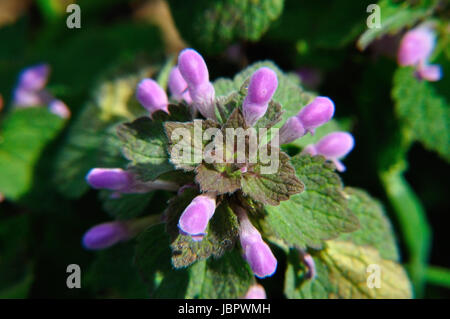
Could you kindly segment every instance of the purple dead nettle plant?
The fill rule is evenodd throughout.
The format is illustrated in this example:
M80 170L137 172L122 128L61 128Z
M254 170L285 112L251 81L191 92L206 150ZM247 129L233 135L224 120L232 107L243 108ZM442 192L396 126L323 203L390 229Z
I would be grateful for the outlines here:
M45 89L50 73L50 67L46 64L36 64L38 65L31 66L25 69L21 72L16 86L14 90L13 105L16 107L20 107L24 108L29 107L33 107L46 105L48 107L49 111L63 118L69 118L71 114L69 109L65 103L55 97Z
M196 244L207 240L209 226L215 215L223 212L218 212L218 207L224 203L228 203L238 226L237 234L242 250L242 254L256 277L263 278L273 275L277 268L277 260L258 225L253 223L254 208L259 205L278 205L281 200L288 200L289 196L301 192L304 187L289 164L284 164L284 170L290 172L282 198L266 198L257 194L252 194L250 190L243 191L244 179L248 179L260 173L258 165L247 161L243 164L208 163L204 161L194 168L185 163L180 163L171 159L172 164L186 172L191 171L197 174L195 180L180 185L176 182L159 179L143 181L134 169L110 168L93 168L86 176L87 183L93 188L111 190L111 197L118 198L124 194L137 193L145 193L160 189L176 193L176 199L183 195L189 189L200 191L180 211L176 221L178 233L191 239ZM173 109L170 101L174 101L183 107L189 106L193 115L197 110L205 119L202 123L208 127L228 127L235 125L250 128L256 125L276 103L272 99L278 87L277 72L267 67L258 68L249 78L242 97L232 101L241 104L233 108L224 119L224 109L216 110L223 99L216 98L214 87L210 81L207 66L202 56L193 49L185 49L179 53L177 66L172 69L169 75L168 85L171 95L169 99L164 89L153 79L144 79L137 85L136 98L149 113L149 117L155 122L163 115L170 118ZM313 135L316 129L332 119L335 107L333 101L327 97L318 96L296 114L288 119L277 133L281 144L288 144L309 133ZM102 249L133 237L144 228L159 222L168 222L169 217L165 214L128 220L103 223L88 230L83 239L83 245L89 249ZM344 170L344 166L339 160L353 148L353 138L349 133L337 132L324 137L317 144L308 146L304 151L314 155L321 155L335 164L338 170ZM264 288L256 284L248 292L245 298L265 298ZM209 169L218 172L217 178L230 178L225 182L208 178L204 180L201 176L204 171ZM165 122L165 132L170 142L170 127L184 125L189 126L193 123ZM312 260L306 260L311 267L315 268ZM281 112L277 112L278 120L281 120Z
M401 40L398 52L398 63L402 66L414 66L416 69L416 74L418 78L429 81L437 81L441 79L442 75L442 71L440 65L433 65L429 64L429 60L436 44L436 36L434 31L431 26L424 24L426 25L421 25L407 32L406 33Z

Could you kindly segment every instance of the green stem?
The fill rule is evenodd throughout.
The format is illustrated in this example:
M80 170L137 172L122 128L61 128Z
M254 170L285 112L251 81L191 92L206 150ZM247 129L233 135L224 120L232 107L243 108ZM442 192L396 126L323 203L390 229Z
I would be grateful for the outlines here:
M434 266L429 266L427 269L426 273L426 277L427 281L428 282L435 285L443 286L450 289L450 269L443 268Z
M397 165L387 171L380 173L381 180L387 193L387 196L396 214L410 257L409 264L410 275L414 286L417 297L422 297L426 274L426 266L428 262L430 247L431 231L427 220L425 211L416 195L404 177L402 165Z

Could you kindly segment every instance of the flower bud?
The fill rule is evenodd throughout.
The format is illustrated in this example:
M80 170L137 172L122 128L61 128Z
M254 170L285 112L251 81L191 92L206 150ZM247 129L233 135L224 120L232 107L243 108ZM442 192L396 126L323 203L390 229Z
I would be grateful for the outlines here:
M429 81L438 81L441 79L442 75L442 71L440 66L438 65L424 65L418 67L417 72L419 78Z
M328 160L332 161L335 165L338 171L342 172L346 169L344 165L338 159L343 157L349 153L353 149L354 145L354 139L352 135L346 132L334 132L329 134L322 138L319 142L314 145L309 145L304 149L302 153L308 153L312 155L322 155Z
M305 129L302 124L298 117L294 116L289 118L281 128L279 132L279 143L280 145L289 143L305 135L306 133Z
M305 254L303 257L303 261L306 266L308 270L308 272L306 276L309 279L314 279L316 275L316 271L315 262L313 258L310 254Z
M244 299L266 299L266 293L264 287L259 284L253 284L249 289L246 295L245 295Z
M136 93L136 96L141 105L145 108L152 114L156 111L161 110L168 113L168 98L166 92L161 88L157 82L151 79L143 79L138 85Z
M418 63L426 61L431 54L435 45L435 36L433 31L428 27L423 27L423 26L411 30L406 33L401 40L400 45L398 52L398 63L402 66L417 65Z
M121 241L129 239L131 235L125 223L117 221L109 222L97 225L88 230L83 237L83 245L86 249L95 250L107 248Z
M50 70L49 66L46 64L39 64L27 68L22 71L19 76L19 79L17 87L18 88L29 91L37 91L42 90L45 86L47 82L49 76Z
M241 245L244 252L244 258L246 259L255 275L261 278L273 275L277 266L277 261L270 248L263 240L259 232L251 223L244 209L240 207L235 209L239 219L240 227L239 232Z
M313 134L316 128L326 123L333 117L335 108L332 100L326 97L318 96L310 103L301 110L297 115L302 124L306 131Z
M245 251L245 258L249 264L252 270L257 277L262 278L272 276L276 270L277 266L277 261L270 248L265 242L261 240L247 245Z
M190 96L194 105L203 116L210 119L216 119L215 110L215 105L214 101L215 97L215 91L213 86L209 81L209 73L205 62L202 56L196 51L192 49L185 49L179 54L178 61L178 68L182 76L187 83Z
M178 59L178 67L181 74L184 79L187 83L190 89L194 87L202 85L209 82L209 76L208 69L204 60L202 56L196 51L192 49L185 49L180 52Z
M252 126L267 112L268 104L272 98L278 86L277 76L274 71L266 67L262 67L253 73L250 79L250 82L248 88L248 93L243 102L243 111L244 117L248 125Z
M187 82L185 81L180 72L178 67L174 67L171 71L169 75L168 85L172 96L176 101L180 101L184 99L189 105L192 101L188 88Z
M213 86L210 82L206 82L205 84L193 87L189 87L189 93L192 99L194 105L197 109L205 118L210 119L216 119L215 110L215 105L214 101L215 97L215 91Z
M334 132L327 135L320 140L316 145L316 149L318 154L322 155L328 158L340 158L346 155L353 149L354 145L354 139L352 135L346 132Z
M19 87L15 89L14 94L13 104L16 106L21 107L27 107L43 105L44 104L41 97L37 92L31 91L26 90Z
M204 235L209 221L212 217L214 213L216 207L216 203L215 196L205 195L199 195L193 199L191 203L186 207L179 220L178 226L181 231L189 235Z
M125 190L131 187L133 183L133 179L130 173L119 168L95 168L90 170L86 177L88 184L92 187L98 189L106 189L118 191Z
M65 103L60 100L55 99L50 102L49 107L50 112L51 112L61 117L62 118L66 119L70 118L71 113L69 109Z

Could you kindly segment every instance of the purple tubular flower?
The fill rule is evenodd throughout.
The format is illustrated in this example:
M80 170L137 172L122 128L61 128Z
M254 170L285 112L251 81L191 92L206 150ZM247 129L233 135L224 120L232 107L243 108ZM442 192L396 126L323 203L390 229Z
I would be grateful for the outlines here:
M267 277L273 275L277 267L277 261L270 248L263 240L259 232L251 223L245 211L241 207L237 212L240 224L240 228L239 232L241 245L244 252L244 258L246 259L255 275L260 278Z
M251 286L248 291L244 298L245 299L267 299L265 290L262 285L257 284L255 284Z
M335 107L333 101L327 97L318 96L310 103L301 110L297 115L299 119L306 131L313 134L316 128L322 125L330 120L333 116Z
M45 104L39 93L38 93L34 91L29 91L19 87L15 89L14 94L14 99L13 104L19 107L28 107L37 106Z
M338 160L345 156L353 149L354 145L354 139L352 135L346 132L334 132L329 134L322 138L319 142L314 145L308 145L303 151L303 153L308 153L312 155L322 155L328 160L332 161L336 166L337 170L341 172L345 171L345 166Z
M212 217L214 213L216 206L216 201L215 196L209 195L199 195L193 199L191 203L186 207L179 220L178 226L181 232L185 233L192 236L196 236L196 239L201 240L201 236L204 235L209 221Z
M119 168L95 168L90 170L86 177L88 184L92 187L98 189L107 189L111 190L120 191L130 188L133 183L133 178L130 173Z
M315 264L314 260L310 254L305 254L303 257L303 261L306 266L308 270L307 277L309 279L314 279L316 275L316 271Z
M196 51L192 49L185 49L180 52L178 59L178 67L180 72L184 79L190 87L200 86L208 82L209 82L209 74L207 66L202 56Z
M248 93L243 103L243 111L244 117L248 125L252 126L267 112L268 104L272 98L278 86L277 74L272 70L266 67L262 67L253 73L252 77L251 77L248 89Z
M107 248L121 241L129 239L131 235L125 223L117 221L109 222L97 225L88 230L83 237L83 245L86 249L95 250Z
M442 70L440 66L438 65L422 65L418 67L417 72L419 78L422 79L429 81L438 81L441 79L442 75Z
M161 88L157 82L152 79L143 79L138 85L136 93L136 97L143 107L149 111L151 115L156 111L161 110L168 113L168 98L166 92Z
M279 132L279 141L280 145L289 143L305 135L306 131L303 125L299 119L298 117L294 116L290 118L289 118L281 128Z
M188 85L187 83L182 76L180 72L178 67L174 67L171 71L169 75L168 86L173 98L178 101L185 100L189 105L192 101L192 99L188 90Z
M56 100L51 101L48 107L49 107L50 112L51 112L65 119L69 118L71 115L71 113L69 109L65 103L60 100L54 99Z
M263 240L248 244L245 250L245 258L250 265L251 269L257 277L262 278L267 277L273 275L276 270L277 265L277 261L275 257L271 251L269 247Z
M213 86L209 81L209 73L205 62L202 56L196 51L192 49L185 49L180 52L178 59L178 68L182 76L187 83L190 95L195 106L204 117L216 120L214 98L215 100L215 91Z
M406 33L402 38L398 52L398 61L399 65L404 66L416 65L427 60L431 54L434 48L435 44L435 35L433 31L428 27L423 26L411 30Z
M25 69L20 73L17 88L29 91L37 91L42 90L45 86L47 82L49 76L50 70L49 66L46 64L38 64Z

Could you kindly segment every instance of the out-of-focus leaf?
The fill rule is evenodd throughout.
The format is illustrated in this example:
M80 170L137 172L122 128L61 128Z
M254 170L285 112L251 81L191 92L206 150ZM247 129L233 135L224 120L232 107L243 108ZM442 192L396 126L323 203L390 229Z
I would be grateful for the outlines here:
M382 0L378 2L381 19L381 28L371 28L366 30L359 39L357 45L359 49L363 50L374 40L388 34L394 34L400 31L404 28L413 26L415 24L419 21L429 16L433 13L434 8L441 2L437 0L425 0L415 1L415 3L407 2L409 1L400 2L392 0Z
M300 41L307 43L308 47L315 48L330 48L334 49L346 45L355 39L364 30L366 19L369 14L366 10L367 5L375 2L369 0L357 1L357 2L333 0L319 0L315 1L299 0L288 0L285 4L285 9L280 17L268 32L268 38L276 40L282 40L286 42Z
M33 183L33 174L36 164L42 153L46 145L51 142L60 131L64 124L64 120L57 116L51 113L45 108L35 107L37 108L18 109L14 110L5 118L1 124L0 133L0 191L6 197L14 200L19 198L27 192Z
M116 77L102 82L94 91L92 101L88 102L82 111L68 129L64 145L59 150L56 156L54 179L59 190L67 197L76 198L82 195L89 187L85 180L85 176L92 167L117 167L127 163L120 151L120 141L117 137L116 130L116 125L121 122L132 119L146 112L140 107L134 96L135 88L139 80L153 72L151 68L147 67L137 74Z
M271 24L282 13L284 0L218 0L214 1L204 0L199 0L194 2L174 1L169 1L177 24L184 38L202 50L217 52L233 41L242 39L245 40L256 41L261 37Z
M392 96L395 102L395 110L397 115L404 125L405 130L403 133L424 144L426 148L436 151L446 160L450 162L450 107L444 97L437 94L432 86L429 82L419 80L415 77L413 68L399 68L394 75L394 84L392 92Z

